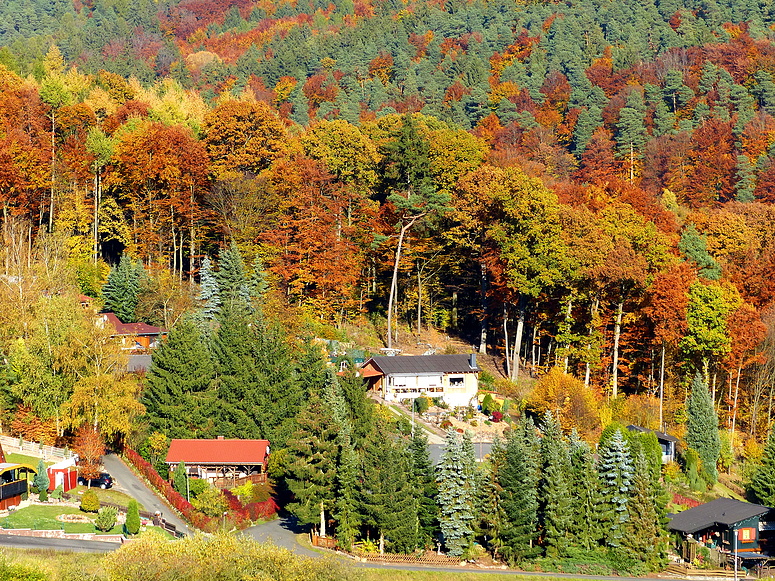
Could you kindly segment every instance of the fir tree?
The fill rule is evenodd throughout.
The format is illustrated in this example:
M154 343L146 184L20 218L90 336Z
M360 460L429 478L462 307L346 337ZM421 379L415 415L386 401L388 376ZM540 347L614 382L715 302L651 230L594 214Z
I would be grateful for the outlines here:
M427 436L420 430L416 430L410 439L408 447L410 458L410 468L414 490L416 491L417 505L417 529L416 536L419 545L431 546L439 531L438 517L439 513L437 501L438 491L434 475L432 462L429 455Z
M680 251L689 259L697 265L700 276L710 280L718 280L721 275L721 268L717 261L708 253L705 237L699 234L694 226L691 224L684 229L678 245Z
M200 292L197 299L202 302L201 313L202 320L208 324L215 319L220 310L221 304L220 291L216 275L213 273L210 259L206 256L202 262L200 270Z
M128 504L125 526L126 532L130 535L135 535L139 533L141 523L139 513L139 504L135 499L131 499Z
M721 449L721 443L718 428L718 419L707 383L703 381L702 375L698 373L694 377L691 393L687 405L687 427L686 442L689 447L696 450L702 463L701 468L701 475L710 484L717 482L717 471L716 467Z
M627 504L628 518L622 543L623 547L628 551L631 558L641 560L653 571L660 570L664 566L666 532L661 526L656 493L648 462L643 454L639 454L634 465L635 471L631 496Z
M47 467L42 458L38 463L38 464L35 476L32 483L34 487L38 489L39 492L45 493L48 489L50 485L50 480L47 471Z
M173 488L184 497L186 497L187 491L188 479L187 470L185 464L181 461L176 467L173 473Z
M253 262L251 275L248 283L252 300L252 305L254 310L259 313L263 313L263 306L265 302L269 286L267 273L264 267L262 260L257 256Z
M761 464L755 471L749 485L749 489L753 494L756 500L762 504L768 506L773 506L775 502L775 430L771 430L768 436L762 457Z
M562 436L559 424L550 411L544 417L542 428L543 436L541 440L541 479L539 484L540 496L539 522L542 530L547 555L554 557L565 556L569 545L569 534L572 520L569 483L570 468L567 444Z
M287 505L288 510L297 517L302 525L316 525L322 537L326 534L326 513L330 513L335 504L337 462L338 450L337 438L340 427L334 420L327 406L317 393L313 392L307 405L301 411L297 419L297 429L288 443L288 455L292 459L286 470L285 482L294 497L294 501Z
M218 426L224 435L242 438L255 438L263 436L260 415L270 414L272 410L264 405L269 402L262 401L259 387L260 375L256 361L254 327L249 326L249 321L244 315L229 309L224 316L213 342L213 358L215 363L217 392L219 401L218 414Z
M634 471L628 445L621 432L618 429L608 443L601 447L598 468L598 473L600 478L601 502L599 512L599 517L601 537L608 546L615 548L620 547L628 517L627 507L632 487Z
M159 431L173 438L189 438L207 434L212 426L212 414L215 393L212 386L214 371L211 357L197 325L190 318L182 318L171 330L168 336L153 353L150 367L146 376L146 386L141 399L146 408L146 418L152 430Z
M386 438L383 430L375 430L364 450L363 470L361 486L361 504L363 509L364 521L374 529L379 539L380 552L384 552L385 543L395 552L409 552L416 547L417 514L415 489L412 485L408 455L399 445L390 438Z
M572 511L571 532L576 544L586 550L591 550L599 541L597 516L600 499L599 482L591 450L587 444L579 439L575 431L571 434L570 447L571 482L572 498Z
M466 458L464 454L461 439L454 430L450 429L447 434L441 459L437 469L438 501L440 509L439 522L445 545L450 555L460 557L471 542L472 532L471 523L474 518L472 507L473 503L470 484L468 478L471 471L466 465Z
M140 273L142 269L142 263L134 264L128 254L122 253L118 266L112 267L106 283L102 289L102 294L105 310L113 313L124 323L136 322L136 312L140 291Z
M350 550L358 532L361 521L361 516L358 510L357 496L358 474L358 456L352 445L350 435L344 432L340 439L340 445L336 483L337 493L333 511L333 515L336 520L336 535L341 547L346 550Z
M216 277L220 291L220 296L225 310L243 313L251 307L250 285L247 279L243 260L237 244L233 242L219 254L219 268Z
M500 541L500 552L510 563L516 563L536 555L537 551L536 541L537 537L538 514L539 447L535 426L531 418L522 420L518 429L509 434L505 444L503 468L498 472L498 478L501 489L501 504L504 515Z

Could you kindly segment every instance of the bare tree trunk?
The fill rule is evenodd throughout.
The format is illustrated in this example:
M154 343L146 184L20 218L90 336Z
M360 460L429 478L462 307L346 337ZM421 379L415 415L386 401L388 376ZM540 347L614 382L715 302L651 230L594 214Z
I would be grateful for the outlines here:
M590 315L591 317L588 332L589 339L587 345L588 354L591 350L592 343L591 341L591 337L594 331L594 322L597 315L597 311L599 304L599 299L595 295L590 308ZM589 360L589 354L585 366L585 387L589 387L591 372L591 364Z
M480 325L480 335L479 354L487 354L487 313L488 309L487 292L487 271L483 260L480 264L480 282L481 304L482 311ZM507 359L508 357L508 342L507 344Z
M732 401L732 417L730 435L731 437L734 433L736 428L736 421L738 405L739 387L742 368L742 363L738 368L734 394L734 397Z
M616 398L618 395L618 374L619 352L619 345L623 313L623 305L624 299L622 296L617 306L617 311L614 332L613 360L612 365L612 398Z
M394 317L393 311L396 299L398 271L401 255L403 245L403 241L407 231L409 230L416 220L414 219L402 225L400 232L396 252L393 272L389 297L387 323L387 345L388 349L392 348L393 337Z
M51 169L50 173L51 179L49 212L48 229L49 232L53 232L53 225L55 181L55 127L56 129L55 120L55 110L52 104L51 113L52 126L51 139Z
M421 332L421 324L422 302L422 273L420 267L418 267L417 272L418 295L417 304L417 334L419 339Z
M325 514L324 503L322 500L320 503L320 537L326 538L326 525Z
M515 382L518 380L520 367L520 358L523 332L524 330L525 312L526 308L524 298L520 297L519 301L516 333L515 338L511 372L512 370L511 380Z
M504 302L503 307L503 326L504 330L505 352L506 373L507 377L511 377L511 364L509 354L509 346L508 323L508 312L506 304Z
M661 356L660 370L659 393L659 422L660 430L662 430L664 426L663 416L664 396L664 381L665 359L665 344L663 341L662 345Z
M572 295L568 301L566 312L566 323L570 329L572 310L573 300ZM569 341L565 343L564 369L564 373L568 373L569 359L570 342Z

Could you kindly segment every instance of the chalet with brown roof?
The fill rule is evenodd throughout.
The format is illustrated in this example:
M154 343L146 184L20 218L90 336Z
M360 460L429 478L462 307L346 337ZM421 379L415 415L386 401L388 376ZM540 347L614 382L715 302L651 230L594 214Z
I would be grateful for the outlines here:
M110 325L114 330L113 337L120 339L123 350L142 351L156 348L160 340L168 333L167 329L157 327L143 323L122 323L114 313L108 312L99 314L101 326Z
M255 482L263 482L267 479L265 472L270 450L269 440L255 440L227 439L221 437L214 439L173 439L165 461L171 472L183 461L189 475L205 479L222 488L236 486L248 480Z
M441 397L446 404L452 407L466 407L473 404L478 390L478 375L480 370L476 362L476 354L467 354L407 356L376 356L369 359L362 365L361 374L369 383L369 388L380 392L381 397L387 401L397 401L425 396L431 398Z

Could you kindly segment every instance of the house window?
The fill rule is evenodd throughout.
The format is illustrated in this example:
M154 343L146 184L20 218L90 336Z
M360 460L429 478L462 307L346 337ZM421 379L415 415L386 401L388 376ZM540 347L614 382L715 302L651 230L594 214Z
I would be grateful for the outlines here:
M744 542L751 542L755 540L756 536L754 528L742 528L738 530L738 537L739 541Z
M462 376L450 376L449 381L450 387L463 387L464 383L464 377Z

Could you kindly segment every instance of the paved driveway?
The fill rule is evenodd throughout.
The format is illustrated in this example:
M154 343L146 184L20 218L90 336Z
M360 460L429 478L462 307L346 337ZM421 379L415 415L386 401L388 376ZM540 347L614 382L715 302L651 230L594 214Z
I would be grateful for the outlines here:
M296 535L304 531L297 525L294 518L290 517L288 518L277 518L271 521L245 529L243 533L261 542L265 542L270 541L279 546L290 550L297 554L317 558L321 557L320 553L311 550L299 544L296 539Z
M103 464L106 470L114 479L114 488L134 498L149 512L159 511L167 522L174 524L179 531L188 533L188 527L174 512L171 508L148 487L143 480L136 476L124 463L122 459L114 454L108 454L103 457Z

